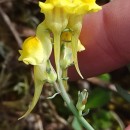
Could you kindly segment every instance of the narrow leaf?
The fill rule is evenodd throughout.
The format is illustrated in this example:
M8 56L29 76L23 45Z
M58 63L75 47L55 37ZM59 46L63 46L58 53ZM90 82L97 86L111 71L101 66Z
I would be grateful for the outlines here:
M116 84L116 88L118 93L126 100L130 103L130 94L119 85Z
M86 109L91 108L96 108L101 107L106 104L107 104L110 99L110 92L104 89L100 88L97 88L93 90L88 97L88 100L86 105Z
M111 77L110 76L108 73L104 73L106 74L102 74L98 76L100 79L106 82L110 82Z
M48 99L52 99L55 98L59 93L60 95L59 91L58 93L56 93L50 97L46 98Z

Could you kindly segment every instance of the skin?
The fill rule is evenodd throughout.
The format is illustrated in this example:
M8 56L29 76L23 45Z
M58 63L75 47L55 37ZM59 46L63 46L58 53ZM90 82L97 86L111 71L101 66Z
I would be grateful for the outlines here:
M126 130L130 130L130 125L125 129Z
M103 9L97 13L89 14L86 15L83 20L83 25L80 37L81 43L85 46L86 50L84 52L80 52L78 55L79 66L82 74L84 78L86 78L94 76L114 70L126 65L130 63L130 13L129 15L130 9L130 1L128 0L113 0L113 1L103 6ZM69 76L71 80L75 80L80 79L80 78L74 68L71 67L70 71ZM130 130L130 125L125 129L126 130Z
M105 5L104 5L102 10L96 13L88 14L84 17L83 21L83 25L80 37L81 43L85 46L86 50L78 54L79 67L84 78L86 78L94 76L114 70L126 65L130 62L130 13L129 15L130 9L130 1L128 0L113 0L113 1ZM80 79L74 67L70 67L71 69L69 74L69 78L70 76L72 81L73 80Z

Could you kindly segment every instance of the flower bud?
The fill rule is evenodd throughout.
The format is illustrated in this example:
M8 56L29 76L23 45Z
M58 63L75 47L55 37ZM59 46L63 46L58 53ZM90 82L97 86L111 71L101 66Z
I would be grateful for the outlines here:
M78 101L76 105L76 106L79 111L83 111L85 109L86 101L87 103L88 93L86 89L84 89L81 93L79 90L78 95Z

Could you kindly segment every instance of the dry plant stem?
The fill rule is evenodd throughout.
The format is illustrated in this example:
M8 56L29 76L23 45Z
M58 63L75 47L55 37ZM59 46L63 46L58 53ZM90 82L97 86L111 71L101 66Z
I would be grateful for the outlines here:
M94 130L94 129L84 118L84 117L79 115L79 113L70 99L63 85L63 83L61 79L58 80L59 86L59 90L60 88L61 93L60 93L62 97L66 103L68 107L72 112L74 115L79 121L86 129L87 130ZM56 82L55 85L57 86Z
M51 108L53 112L52 113L54 117L55 115L56 120L60 122L65 126L68 124L66 120L59 116L57 112L56 113L56 108L55 107L51 101L52 100L48 100L48 103Z
M1 7L0 8L0 14L6 23L13 35L18 44L18 45L21 49L22 41L22 40L19 35L17 31L13 25L12 27L12 23L10 19L6 13L5 13Z
M112 116L113 116L120 126L121 130L124 130L125 128L125 126L123 122L117 114L113 111L111 111Z
M1 0L0 3L0 4L3 3L7 2L11 2L11 0Z

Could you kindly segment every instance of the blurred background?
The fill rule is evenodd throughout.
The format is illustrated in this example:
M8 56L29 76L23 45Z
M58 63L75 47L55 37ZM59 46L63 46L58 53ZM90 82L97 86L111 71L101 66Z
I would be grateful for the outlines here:
M33 69L32 66L28 66L18 61L19 54L18 51L20 49L22 41L29 36L35 35L35 30L38 24L44 19L44 15L40 13L40 10L38 6L38 0L0 0L0 130L84 130L80 124L74 119L72 114L66 107L59 95L51 100L47 100L46 98L54 93L54 89L51 85L47 84L45 86L39 101L32 113L28 117L18 121L18 119L28 108L28 106L33 96L34 88L32 73ZM68 92L72 94L70 95L74 100L75 104L77 100L77 94L79 90L88 89L89 93L88 101L86 107L86 112L89 107L91 111L85 117L92 125L96 130L123 130L130 122L130 96L129 92L130 88L130 66L126 66L107 74L103 74L97 77L93 77L86 80L81 80L73 82L69 82L70 86ZM97 3L101 5L105 4L109 2L109 0L97 0Z

